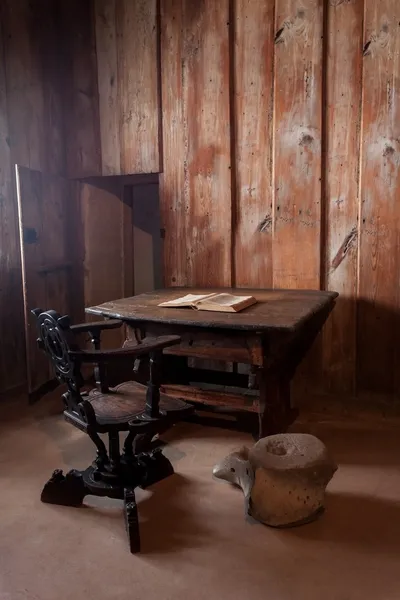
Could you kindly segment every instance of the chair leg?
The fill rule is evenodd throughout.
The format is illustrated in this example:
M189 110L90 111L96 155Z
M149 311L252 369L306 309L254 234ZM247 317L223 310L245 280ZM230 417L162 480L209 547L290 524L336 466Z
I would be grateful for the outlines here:
M153 422L147 422L143 428L145 432L140 431L141 427L132 426L125 440L124 447L124 456L130 458L135 455L145 452L150 452L152 448L152 441L154 436L163 432L163 429L158 421L154 420ZM169 427L166 426L164 430L165 430Z
M84 497L89 493L84 482L82 472L73 469L64 475L62 470L55 470L50 479L45 485L41 494L41 502L76 507L81 507Z
M129 543L131 553L134 554L140 552L140 536L137 506L135 496L135 492L133 488L124 490L124 512L125 522Z
M144 475L142 479L139 487L145 489L158 482L174 474L173 466L169 459L163 454L161 448L157 448L149 453L144 453L138 456L139 462L142 466Z
M108 463L109 460L106 447L104 443L99 436L96 431L87 431L88 435L95 445L97 449L97 454L95 462L97 467L101 469L104 465Z
M123 454L125 458L132 458L134 453L132 445L136 434L132 429L128 434L125 440L123 448Z
M111 469L114 473L118 473L120 464L120 452L119 433L115 431L109 433L109 454Z
M155 433L145 433L143 434L137 434L133 441L132 449L134 454L137 455L144 452L149 452L151 449L151 443Z

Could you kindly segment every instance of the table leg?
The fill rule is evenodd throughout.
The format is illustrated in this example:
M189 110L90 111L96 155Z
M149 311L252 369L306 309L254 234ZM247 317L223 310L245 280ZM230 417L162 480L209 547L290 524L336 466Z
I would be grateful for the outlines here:
M300 328L296 332L293 336L285 341L280 338L268 342L265 353L265 364L270 366L261 367L259 373L259 387L260 391L259 408L259 437L284 432L298 415L298 410L291 407L290 398L290 383L298 366L311 347L317 335L331 310L331 306L327 306L324 311L318 313Z
M277 375L269 373L266 369L261 369L260 378L259 417L259 429L258 434L259 438L278 433L284 432L295 419L297 415L297 411L291 407L290 396L290 378L283 375Z

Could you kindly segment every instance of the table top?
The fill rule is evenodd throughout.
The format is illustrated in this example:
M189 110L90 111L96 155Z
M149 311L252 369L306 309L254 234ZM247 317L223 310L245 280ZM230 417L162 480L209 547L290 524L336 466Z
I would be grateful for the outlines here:
M236 288L184 288L180 287L160 290L139 295L107 302L97 306L86 308L87 313L122 319L124 321L137 323L144 322L163 323L172 325L252 331L262 331L275 330L294 331L310 318L330 304L333 306L335 298L339 295L335 292L304 290L271 290ZM190 293L197 294L215 293L213 292L226 292L238 295L252 295L259 301L254 305L238 313L229 313L201 311L190 308L160 308L158 304Z

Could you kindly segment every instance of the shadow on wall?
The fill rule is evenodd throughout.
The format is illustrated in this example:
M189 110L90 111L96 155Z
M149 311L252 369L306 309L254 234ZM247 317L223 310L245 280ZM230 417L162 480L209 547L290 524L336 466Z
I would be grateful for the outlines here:
M296 379L300 373L302 379L306 382L310 392L315 391L325 393L344 394L348 396L364 394L379 394L383 399L400 395L400 373L398 368L400 356L398 341L400 337L400 310L380 303L361 298L359 299L339 296L334 309L308 355L299 368Z
M399 368L400 350L399 345L400 335L400 310L386 306L380 303L374 303L360 298L357 302L357 390L376 392L399 395L400 391L400 375Z
M138 185L133 187L133 222L134 266L134 286L135 294L139 294L161 288L163 283L162 268L162 250L161 227L159 200L159 184Z

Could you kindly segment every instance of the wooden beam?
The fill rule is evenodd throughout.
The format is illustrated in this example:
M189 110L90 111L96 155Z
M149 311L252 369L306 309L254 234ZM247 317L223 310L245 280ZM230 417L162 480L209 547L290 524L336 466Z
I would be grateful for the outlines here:
M161 388L161 392L169 396L182 398L187 401L212 406L225 407L226 409L241 410L248 412L258 412L258 397L254 394L244 394L228 392L214 389L206 389L196 386L168 384L163 384ZM217 386L208 386L211 387L217 388Z

